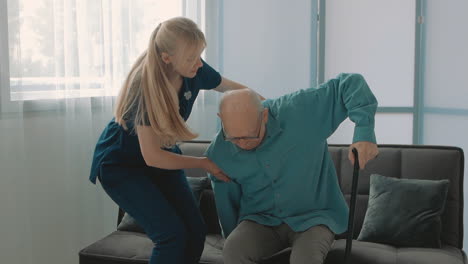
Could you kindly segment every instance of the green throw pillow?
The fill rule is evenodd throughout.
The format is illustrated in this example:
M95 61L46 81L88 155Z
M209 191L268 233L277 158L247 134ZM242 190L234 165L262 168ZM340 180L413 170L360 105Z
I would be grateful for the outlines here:
M444 209L449 184L449 180L430 180L408 179L400 179L373 174L370 179L370 192L368 206L363 225L358 240L372 242L388 244L401 247L416 247L441 248L440 236L441 232L441 215Z
M211 182L208 177L187 177L187 180L198 206L200 201L201 192L205 189L211 186ZM145 233L144 229L139 225L133 217L126 213L125 213L122 219L117 228L117 230L124 231L129 231L134 232Z

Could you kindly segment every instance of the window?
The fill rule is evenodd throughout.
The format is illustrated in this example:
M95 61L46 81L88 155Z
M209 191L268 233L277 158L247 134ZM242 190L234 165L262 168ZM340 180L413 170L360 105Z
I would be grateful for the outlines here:
M146 47L151 33L158 23L171 17L185 15L200 23L200 8L187 4L182 0L134 0L130 1L120 0L7 0L7 30L0 31L4 35L8 34L8 56L1 56L2 64L8 65L9 79L8 92L2 95L12 101L70 98L104 96L116 96L128 71L136 59ZM199 4L201 1L190 1Z
M322 1L326 5L325 27L321 29L326 33L323 45L325 49L324 58L324 81L332 78L341 72L357 72L363 74L379 102L378 114L376 116L375 130L378 143L412 143L414 135L414 114L416 106L414 105L415 47L415 24L416 2L403 0L378 2L370 0L348 1ZM330 143L351 143L354 125L348 119L329 140Z

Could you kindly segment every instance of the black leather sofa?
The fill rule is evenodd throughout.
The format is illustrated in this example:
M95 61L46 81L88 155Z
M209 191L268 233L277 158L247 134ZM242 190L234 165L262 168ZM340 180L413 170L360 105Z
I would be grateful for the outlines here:
M449 178L450 182L445 208L442 217L442 231L441 236L442 248L438 249L428 248L401 248L389 245L359 241L354 240L349 263L358 264L382 264L386 263L399 264L458 264L467 263L467 258L463 249L463 191L464 155L461 148L438 146L392 145L379 145L380 154L360 173L356 209L354 239L358 236L363 223L369 196L369 181L371 173L375 173L398 178L420 178L437 180ZM94 264L115 263L113 264L147 263L153 244L144 234L117 230L107 236L83 249L79 253L79 264ZM200 263L223 263L221 253L224 242L220 232L213 193L208 186L201 194L200 207L208 228L208 235L206 239L204 252ZM352 167L347 159L348 146L342 145L330 145L329 149L336 167L341 188L348 201L351 189ZM344 234L336 235L337 239L327 257L325 264L343 263L345 244ZM205 141L182 142L181 148L186 155L202 155L209 143ZM289 248L277 253L263 263L282 264L289 263ZM197 169L187 170L187 176L198 177L205 176L204 171ZM122 218L123 212L119 211L118 223Z

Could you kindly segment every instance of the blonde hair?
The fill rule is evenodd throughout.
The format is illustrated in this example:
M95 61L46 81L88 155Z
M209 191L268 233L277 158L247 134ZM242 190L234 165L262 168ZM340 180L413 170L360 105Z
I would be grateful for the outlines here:
M162 146L167 147L174 145L177 141L190 140L196 138L197 134L193 133L179 113L179 104L178 95L175 88L170 82L167 76L167 72L170 66L164 63L161 56L163 52L173 55L177 52L185 51L185 47L200 47L200 45L207 45L203 34L194 22L189 19L182 17L177 17L168 20L158 25L152 33L147 50L140 56L132 67L125 81L118 97L115 112L115 121L127 129L126 121L134 118L135 129L138 124L150 125L153 130L156 134Z

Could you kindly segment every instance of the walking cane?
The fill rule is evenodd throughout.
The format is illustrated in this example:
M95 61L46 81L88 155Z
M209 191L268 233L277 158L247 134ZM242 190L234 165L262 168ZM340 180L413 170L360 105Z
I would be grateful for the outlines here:
M346 241L345 253L344 258L344 263L349 264L350 255L352 247L352 243L354 230L354 223L355 207L357 194L357 190L359 173L359 159L357 150L353 147L352 152L354 156L354 165L352 183L350 202L350 207L348 223L348 231Z

